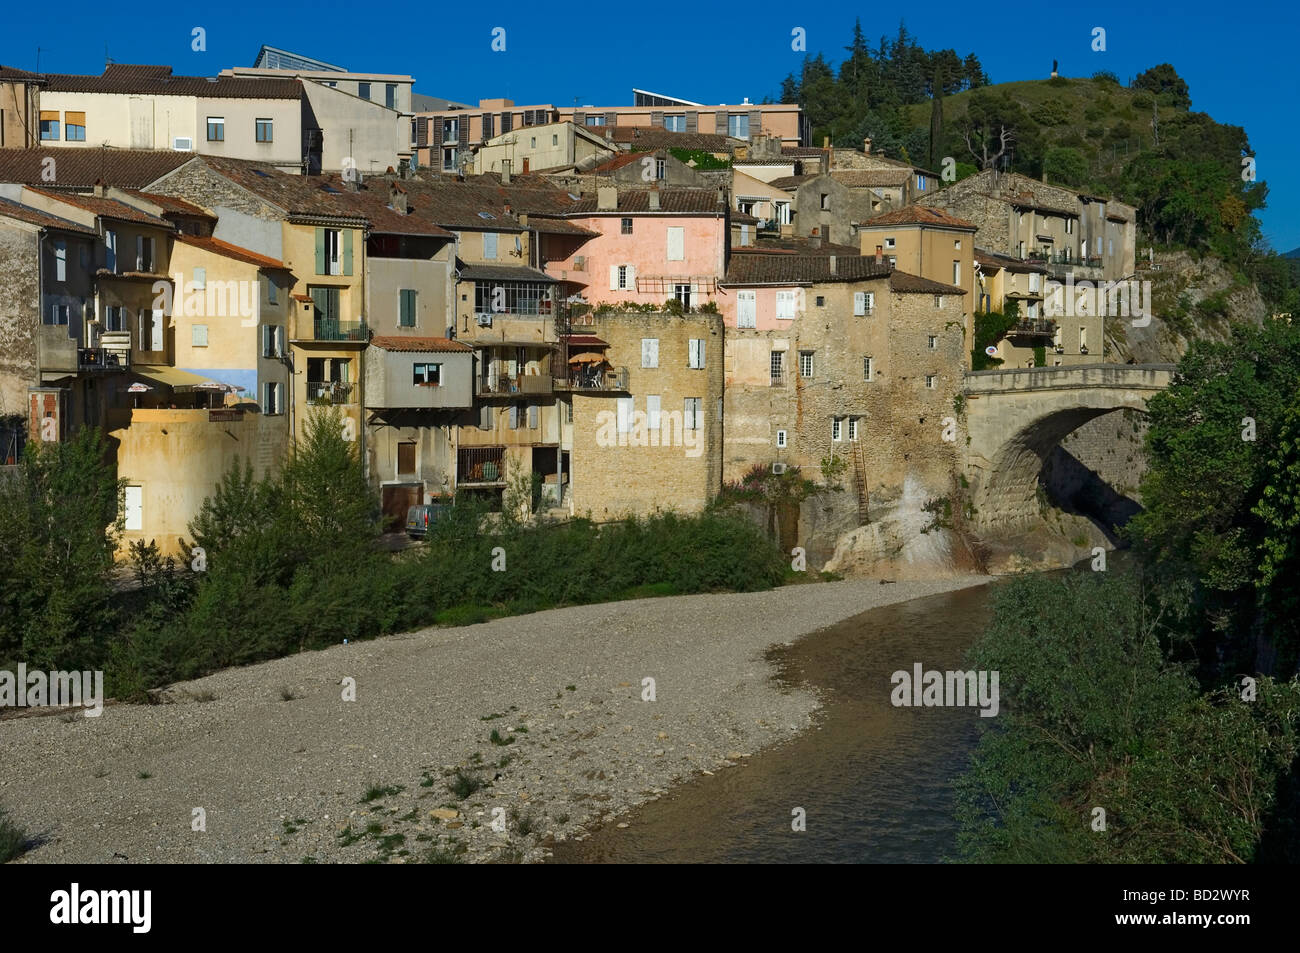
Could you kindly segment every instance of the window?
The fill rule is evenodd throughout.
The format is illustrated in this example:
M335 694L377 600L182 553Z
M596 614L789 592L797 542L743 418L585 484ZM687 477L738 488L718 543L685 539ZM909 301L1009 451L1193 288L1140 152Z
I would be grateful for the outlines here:
M457 169L458 151L455 147L447 147L442 149L442 171L454 171Z
M756 292L752 290L740 290L737 294L737 324L738 328L756 328Z
M110 230L105 230L105 266L108 271L115 273L117 272L117 235L116 231Z
M854 292L854 316L866 316L872 314L874 309L874 293L870 292Z
M51 306L50 314L44 318L44 324L59 326L66 326L69 322L69 306L56 304Z
M927 188L927 177L924 175L917 175L917 185L919 191L925 191Z
M145 236L137 236L137 272L152 273L154 266L154 238Z
M225 136L224 132L225 126L225 122L224 117L208 117L206 122L207 130L207 141L225 141Z
M278 287L274 279L269 276L264 276L266 288L266 296L268 304L274 304L278 303Z
M832 418L831 438L833 442L842 442L842 436L843 422L844 418L836 416Z
M646 411L647 429L652 430L659 430L661 426L661 399L659 395L647 395L646 400Z
M124 307L120 306L106 306L104 323L106 332L119 332L126 331L126 311Z
M530 149L536 149L536 145L537 141L535 136L530 137Z
M1074 231L1074 219L1067 217L1065 220L1065 233L1070 236Z
M627 290L635 288L634 267L627 265L618 265L616 269L614 288L618 290Z
M552 134L552 147L558 146L558 134Z
M442 122L442 142L453 142L459 140L459 119L444 119Z
M618 397L616 407L617 433L630 433L633 414L633 397Z
M407 327L414 328L416 324L416 313L417 291L413 289L400 289L399 294L399 327Z
M192 333L191 345L194 347L208 347L208 328L206 324L194 324L191 329Z
M783 449L787 447L787 430L776 430L776 445L778 449Z
M937 388L937 381L938 379L936 375L926 375L925 380L925 386L930 389L933 389Z
M273 119L260 118L256 119L255 130L255 142L269 143L273 141Z
M684 250L684 239L685 227L678 226L667 228L667 246L666 255L668 261L683 261L685 257Z
M684 114L664 115L664 126L665 130L673 132L686 132L686 118Z
M820 198L820 208L823 210L830 210L829 193L821 193Z
M412 441L405 441L397 443L397 474L414 474L416 470L416 443Z
M666 170L666 161L663 159L655 159L655 177L657 180L661 180L665 178Z
M585 126L606 126L606 118L604 115L586 116Z
M500 313L538 315L551 313L552 286L539 282L508 281L488 282L475 282L475 313L480 314Z
M391 109L396 108L396 84L385 84L385 106Z
M958 240L954 240L954 250L961 250L961 240L957 239Z
M885 249L892 249L896 248L896 239L891 237L885 239L884 244Z
M413 384L420 386L440 386L441 380L441 364L433 363L415 363L413 367Z
M1086 354L1088 349L1087 338L1087 328L1080 326L1079 331L1080 353Z
M86 134L85 123L85 111L78 112L68 111L65 115L65 141L85 141Z
M961 287L961 264L960 260L954 260L952 264L952 270L953 278L952 283L954 286Z
M776 318L782 320L795 320L795 292L778 290L776 293Z
M806 379L813 377L814 363L814 352L810 351L799 351L799 371L801 377Z
M784 352L780 351L772 351L770 355L770 364L771 384L778 387L784 383L784 368L783 364Z
M684 309L690 309L692 302L692 296L693 292L691 284L681 283L673 285L673 294L675 299L681 304Z
M658 339L641 339L642 368L658 368Z
M140 309L138 314L137 341L138 350L160 352L164 350L163 333L163 325L164 315L161 309Z
M931 350L936 350L938 346L938 339L936 335L929 335L927 338L927 347Z
M262 358L274 359L284 355L284 338L285 330L282 326L270 325L262 325Z
M859 424L860 418L856 417L848 417L848 424L847 437L850 442L857 442L859 435Z
M55 280L59 282L65 282L67 279L67 244L65 240L57 239L54 243L55 275Z
M863 380L869 382L874 380L873 375L873 364L871 356L863 356Z
M791 215L791 203L784 201L777 201L775 205L777 221L778 225L791 224L792 220Z
M358 82L358 96L363 99L369 100L371 96L371 84L368 82Z
M322 228L316 228L316 273L323 275L352 275L352 250L353 238L351 229L346 230Z
M702 430L702 399L698 397L688 397L684 399L683 422L683 428L691 430Z
M264 415L277 415L283 413L283 407L282 386L280 382L263 382L263 390L261 410Z
M943 306L943 295L933 295L933 307L936 309L941 309Z
M889 256L888 259L891 268L896 268L896 256Z
M688 367L691 369L703 369L705 366L705 339L689 339L688 344Z
M743 139L747 140L750 136L749 123L749 118L748 114L740 113L742 114L729 114L727 124L727 135L733 138Z
M125 529L129 531L140 531L143 527L142 512L143 490L142 486L136 485L125 486L124 509Z
M483 245L483 256L485 260L496 260L498 257L498 233L489 232L485 232L482 239Z
M625 235L629 235L633 234L633 219L625 217L621 219L621 234Z
M820 295L815 297L815 303L817 307L825 307L825 297Z
M57 141L60 137L60 113L56 111L49 111L41 110L39 123L40 129L40 139Z

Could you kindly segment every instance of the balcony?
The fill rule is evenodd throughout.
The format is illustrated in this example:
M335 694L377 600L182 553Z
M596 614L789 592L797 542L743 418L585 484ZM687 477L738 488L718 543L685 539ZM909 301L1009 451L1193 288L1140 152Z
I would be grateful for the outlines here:
M312 405L325 406L350 404L355 402L353 397L355 386L353 382L331 381L307 381L307 402Z
M115 372L128 370L130 365L130 350L123 351L101 347L96 348L77 348L77 367L79 372L91 373L100 372Z
M312 340L321 341L353 342L364 343L369 340L370 332L364 321L342 321L317 317L313 322L312 333Z
M557 390L584 392L627 392L629 388L629 376L627 367L607 368L573 369L568 379L556 379L554 385Z
M460 448L457 453L457 484L497 485L505 483L505 447L500 446L478 447Z
M770 387L784 387L786 384L786 375L782 372L772 372L770 379Z
M1057 329L1056 321L1048 319L1025 319L1020 321L1007 332L1007 338L1041 339L1054 340Z

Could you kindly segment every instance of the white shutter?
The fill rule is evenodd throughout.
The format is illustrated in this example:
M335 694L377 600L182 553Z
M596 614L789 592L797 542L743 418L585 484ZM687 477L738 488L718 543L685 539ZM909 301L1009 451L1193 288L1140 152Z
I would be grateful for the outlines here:
M661 409L660 396L656 395L647 395L646 400L647 426L649 430L659 430Z
M153 309L152 314L151 337L151 350L156 351L163 351L165 348L163 337L163 333L164 311L160 309Z
M642 339L642 368L658 368L658 339Z
M636 269L634 265L628 264L626 267L626 275L627 289L633 291L637 291L636 280Z
M667 261L684 261L684 227L677 226L667 228Z
M142 530L142 486L126 486L125 491L125 529L133 531Z
M206 289L206 268L202 267L194 267L194 284L196 289Z
M528 429L537 429L539 425L539 414L540 406L536 404L530 404L528 407Z
M756 328L756 292L752 290L738 292L738 328Z
M509 429L518 429L519 423L519 409L517 405L511 405L509 412Z
M274 356L279 357L284 356L286 342L285 340L286 330L284 326L275 326L275 347Z
M485 232L483 235L483 257L487 260L495 260L498 256L498 234L494 232Z
M689 339L689 367L693 369L702 369L705 365L705 343L704 339Z
M610 290L619 290L618 277L619 266L615 265L610 265Z
M874 292L867 292L865 299L867 313L869 314L874 311Z
M192 346L197 347L206 347L208 343L208 329L207 325L201 324L192 324Z
M633 398L629 397L621 397L617 399L616 411L617 415L617 433L626 433L630 432L633 409Z
M863 316L866 312L866 292L854 292L854 316Z
M144 246L145 238L142 236L137 236L137 250L136 271L143 271ZM1100 239L1098 239L1098 243L1100 243Z

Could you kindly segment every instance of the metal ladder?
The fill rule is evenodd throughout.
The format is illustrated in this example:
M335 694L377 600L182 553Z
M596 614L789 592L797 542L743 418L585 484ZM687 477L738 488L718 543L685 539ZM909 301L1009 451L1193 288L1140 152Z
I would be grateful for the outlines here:
M866 525L869 520L868 509L868 494L866 476L865 460L860 440L853 441L854 480L857 497L857 501L859 525Z

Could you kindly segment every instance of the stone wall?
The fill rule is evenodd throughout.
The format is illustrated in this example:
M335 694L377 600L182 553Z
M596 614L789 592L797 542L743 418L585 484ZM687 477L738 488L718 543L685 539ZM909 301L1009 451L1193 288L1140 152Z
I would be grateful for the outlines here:
M0 220L0 261L4 261L4 280L0 282L0 416L27 415L27 387L37 384L37 331L39 320L36 310L40 298L36 231Z

